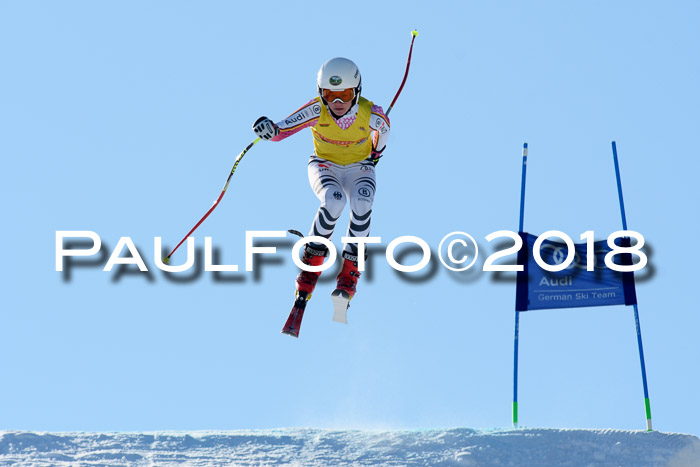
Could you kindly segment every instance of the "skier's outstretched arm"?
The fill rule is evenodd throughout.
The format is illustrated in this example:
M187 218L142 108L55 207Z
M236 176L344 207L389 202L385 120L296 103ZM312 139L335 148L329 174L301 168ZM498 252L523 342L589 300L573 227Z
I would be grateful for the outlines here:
M263 139L273 141L280 141L308 127L313 127L317 123L321 113L321 105L318 98L315 98L279 122L275 123L267 117L261 117L253 124L253 129L258 136Z

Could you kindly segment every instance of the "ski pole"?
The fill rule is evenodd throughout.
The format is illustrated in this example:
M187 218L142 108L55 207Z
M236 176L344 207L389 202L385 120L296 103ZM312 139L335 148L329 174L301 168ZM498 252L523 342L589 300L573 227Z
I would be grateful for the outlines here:
M411 33L412 37L405 73L403 80L394 98L385 113L388 116L396 101L401 93L407 78L410 66L412 52L414 40L418 35L418 31L414 29Z
M223 197L229 185L231 178L240 162L246 153L257 143L262 139L258 137L247 146L236 158L230 173L222 190L219 196L208 211L206 213L185 236L170 253L167 257L163 258L163 264L169 264L170 258L181 245L203 222L213 211L217 206Z

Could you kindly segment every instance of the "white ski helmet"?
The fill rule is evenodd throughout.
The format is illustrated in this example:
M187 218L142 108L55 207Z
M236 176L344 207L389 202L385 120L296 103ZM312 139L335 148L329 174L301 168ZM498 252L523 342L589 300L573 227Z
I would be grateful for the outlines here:
M339 91L350 88L355 88L355 97L352 104L356 103L361 91L361 75L359 69L355 63L348 59L340 57L336 57L329 60L322 65L317 76L317 85L319 94L323 100L323 89L327 89L335 91Z

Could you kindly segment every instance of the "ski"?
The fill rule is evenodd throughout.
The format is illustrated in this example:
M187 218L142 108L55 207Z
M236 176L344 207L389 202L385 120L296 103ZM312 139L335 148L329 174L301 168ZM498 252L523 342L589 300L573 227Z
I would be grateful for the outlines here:
M303 292L297 292L295 302L281 333L289 335L298 339L301 324L306 306L310 297L310 294Z
M337 289L332 292L331 297L333 302L334 308L333 321L345 324L348 324L347 317L347 310L350 306L349 303L351 298L347 291L339 289Z

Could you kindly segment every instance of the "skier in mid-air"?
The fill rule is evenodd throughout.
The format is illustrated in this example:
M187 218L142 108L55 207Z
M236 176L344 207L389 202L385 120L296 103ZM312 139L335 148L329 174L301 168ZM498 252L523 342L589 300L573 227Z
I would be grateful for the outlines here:
M318 96L284 119L276 123L266 117L260 117L253 125L253 131L263 140L280 141L310 126L315 149L308 162L308 174L311 187L321 203L313 222L309 235L330 239L347 200L350 200L350 219L347 237L365 237L369 235L372 206L376 189L375 167L385 148L389 134L389 121L382 108L361 96L361 74L355 63L345 58L333 58L322 65L317 76ZM337 278L337 285L332 294L335 310L334 319L346 323L345 314L350 300L355 294L359 274L357 261L358 249L357 244L347 243L342 254L342 268ZM297 337L306 304L315 288L320 272L302 271L297 275L295 303L282 332ZM320 267L329 251L322 243L310 242L304 248L302 263Z

